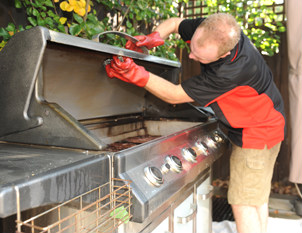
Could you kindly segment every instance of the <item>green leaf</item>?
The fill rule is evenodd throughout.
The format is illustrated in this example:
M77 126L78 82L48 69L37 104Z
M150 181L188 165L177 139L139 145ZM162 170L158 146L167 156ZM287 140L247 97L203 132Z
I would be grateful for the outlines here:
M38 17L37 20L38 25L41 26L45 26L45 20L40 17Z
M84 22L83 18L77 14L73 14L73 16L77 23L78 22L80 24Z
M37 22L36 19L33 18L33 17L29 17L27 18L30 23L34 26L37 26Z
M26 12L28 16L32 15L32 13L33 9L31 8L26 8Z
M15 0L15 8L16 8L20 9L22 6L22 4L20 0Z
M43 1L37 0L35 0L35 3L36 7L42 7L43 5Z
M39 11L37 9L33 9L32 14L37 17L38 16L40 15Z
M13 23L9 23L7 27L6 28L7 31L15 31L15 25Z
M57 22L59 22L60 17L57 15L56 15L52 18Z
M278 30L280 32L285 32L286 30L287 29L283 26L281 27L279 27Z
M19 25L18 28L19 31L24 31L24 29L23 25Z
M53 17L55 16L55 14L52 10L48 10L47 12L48 16Z
M0 36L3 37L9 35L9 34L4 28L0 28Z
M46 0L44 4L49 7L53 7L52 8L54 7L52 1L50 0Z
M82 29L81 25L77 24L74 24L70 26L69 30L70 34L75 36L79 34L80 33Z
M94 23L98 23L99 22L97 17L96 16L92 14L88 14L87 19L88 20Z
M64 25L60 24L58 26L59 31L63 32L64 33L65 33L65 29Z
M54 25L53 19L50 18L50 17L46 17L48 18L45 18L45 23L47 24L51 27L55 26Z
M126 223L130 222L129 221L129 215L127 209L123 206L121 206L117 208L110 213L110 215L111 217L123 220Z
M132 27L132 24L128 21L127 20L126 25L129 29L130 28Z

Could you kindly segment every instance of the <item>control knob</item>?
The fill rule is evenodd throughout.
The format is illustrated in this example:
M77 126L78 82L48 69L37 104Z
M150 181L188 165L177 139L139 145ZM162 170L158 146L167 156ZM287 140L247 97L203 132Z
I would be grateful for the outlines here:
M204 156L208 156L209 150L207 149L209 149L207 144L206 143L202 141L199 141L195 143L195 144L198 149Z
M168 163L170 167L170 171L171 170L178 173L181 172L182 168L182 163L180 159L176 156L172 156L174 155L170 156L167 156L166 159L167 165Z
M162 184L163 184L163 176L161 170L155 167L145 167L144 172L146 177L151 184L158 187Z
M183 148L182 150L182 154L184 158L188 161L196 163L197 162L196 159L197 155L194 149L190 147L186 147L188 148Z

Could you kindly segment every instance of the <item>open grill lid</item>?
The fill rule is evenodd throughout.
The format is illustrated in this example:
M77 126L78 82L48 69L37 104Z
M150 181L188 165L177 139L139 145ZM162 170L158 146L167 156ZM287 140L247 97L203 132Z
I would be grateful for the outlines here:
M107 59L115 55L131 57L140 65L144 66L146 69L177 84L181 63L120 48L48 30L42 27L35 28L18 33L10 40L0 53L0 68L1 78L0 105L1 109L0 118L1 125L0 130L0 141L6 141L57 146L97 150L104 148L104 143L81 124L78 120L143 112L145 108L145 90L115 79L109 80L102 64Z

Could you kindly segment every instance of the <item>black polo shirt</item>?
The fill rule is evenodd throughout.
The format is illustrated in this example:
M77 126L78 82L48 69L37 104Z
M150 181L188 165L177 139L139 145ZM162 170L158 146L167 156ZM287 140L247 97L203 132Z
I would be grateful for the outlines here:
M267 65L262 56L250 41L247 36L242 33L239 43L231 50L231 54L226 57L214 62L207 64L201 64L201 74L190 78L181 83L184 90L190 97L202 106L210 106L213 110L218 118L229 130L229 138L237 145L246 148L263 149L266 144L269 149L284 139L285 118L283 100L273 80L272 72ZM204 19L183 20L179 27L179 33L184 41L190 41L196 29L203 20Z

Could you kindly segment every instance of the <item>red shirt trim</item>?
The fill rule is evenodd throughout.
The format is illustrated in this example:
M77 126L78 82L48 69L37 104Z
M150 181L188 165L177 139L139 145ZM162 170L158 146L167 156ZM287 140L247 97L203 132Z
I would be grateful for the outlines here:
M238 54L239 44L237 46L236 52L234 56L231 61L232 63L234 61Z

